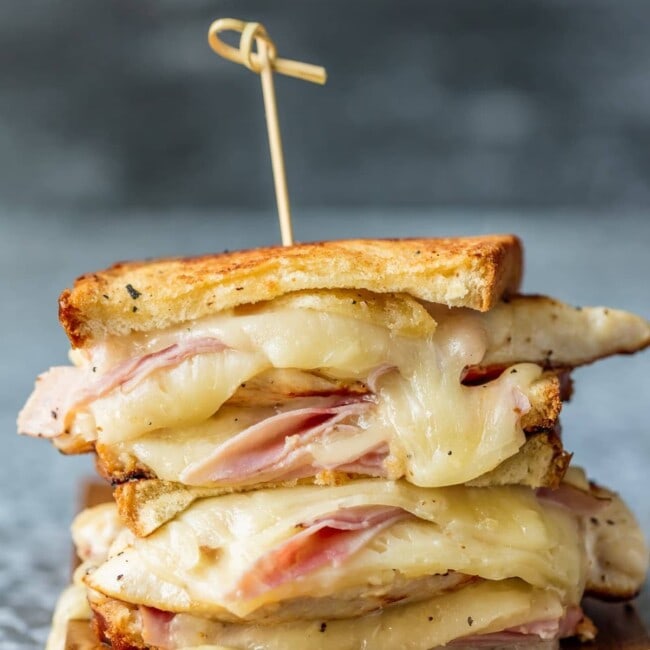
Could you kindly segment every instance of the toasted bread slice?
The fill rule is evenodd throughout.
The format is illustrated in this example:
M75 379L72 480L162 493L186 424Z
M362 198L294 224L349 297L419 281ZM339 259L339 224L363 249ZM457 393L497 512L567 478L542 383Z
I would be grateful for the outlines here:
M522 273L522 245L513 235L494 235L469 238L335 241L268 248L192 258L123 263L100 272L79 277L72 290L64 291L60 299L60 319L73 345L77 348L108 335L125 335L132 331L152 331L242 305L272 299L289 292L308 289L363 288L377 293L404 292L424 301L487 311L504 295L518 291Z
M92 626L97 637L101 642L108 643L111 647L132 650L146 650L151 647L145 643L142 637L142 624L138 606L114 599L108 598L97 592L88 589L88 600L93 613Z

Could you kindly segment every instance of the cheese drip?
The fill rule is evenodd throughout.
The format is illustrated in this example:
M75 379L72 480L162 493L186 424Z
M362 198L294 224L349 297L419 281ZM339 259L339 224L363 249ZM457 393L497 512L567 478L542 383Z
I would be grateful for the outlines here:
M585 560L579 528L573 516L563 508L538 502L531 490L516 487L423 489L401 481L364 480L330 488L309 486L264 490L201 500L147 538L135 538L126 532L110 550L110 559L86 579L91 587L112 597L165 610L225 618L245 617L265 606L297 598L321 597L352 590L391 584L397 573L410 579L453 571L497 581L517 577L533 586L553 591L565 605L578 603L584 586ZM415 516L393 524L339 566L326 566L246 600L239 599L232 589L262 555L299 532L302 524L341 509L377 505L401 508Z
M372 321L336 311L326 312L297 307L285 301L211 317L152 336L135 335L97 347L85 363L104 371L134 354L149 354L185 337L213 337L228 346L223 352L196 355L171 368L155 372L130 388L122 387L89 405L77 418L73 432L134 455L163 478L177 480L184 469L214 445L241 431L254 414L252 408L235 415L233 410L219 410L243 382L271 369L315 370L330 377L365 381L375 368L386 364L395 368L378 380L377 406L354 422L365 436L389 444L390 454L385 463L387 478L405 477L416 485L434 487L466 482L492 469L516 452L526 440L518 420L531 407L526 395L542 370L535 364L518 364L487 385L470 387L461 385L462 369L481 362L486 352L486 334L477 316L451 309L437 325L433 320L415 337L410 330L393 329L378 319ZM325 445L314 453L325 463L347 456L344 435L329 449Z

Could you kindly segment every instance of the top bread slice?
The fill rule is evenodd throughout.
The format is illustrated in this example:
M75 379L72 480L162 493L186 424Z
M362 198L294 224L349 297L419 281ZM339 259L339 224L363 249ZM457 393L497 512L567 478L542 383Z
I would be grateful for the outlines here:
M521 283L523 254L520 240L511 234L475 237L426 239L332 241L265 248L200 257L119 263L106 270L82 276L76 280L74 287L63 292L59 304L60 320L74 347L82 347L108 336L122 336L134 331L153 331L242 305L273 299L286 293L309 289L363 289L379 293L407 293L421 300L482 311L490 310L504 295L516 293Z

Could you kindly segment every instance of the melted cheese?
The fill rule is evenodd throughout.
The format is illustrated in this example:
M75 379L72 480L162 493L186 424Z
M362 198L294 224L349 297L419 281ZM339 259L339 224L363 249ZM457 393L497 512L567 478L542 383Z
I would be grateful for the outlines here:
M207 616L246 616L265 605L316 594L321 597L365 586L391 584L396 571L408 578L447 573L448 569L496 581L516 577L533 586L552 590L565 603L579 603L584 581L585 562L580 532L574 518L563 508L539 503L529 489L513 487L421 489L404 482L367 480L336 487L303 486L230 495L195 502L190 508L147 538L123 537L111 550L111 558L87 579L90 587L116 598L176 612L190 612ZM239 600L231 590L261 555L294 535L303 521L311 521L338 509L363 505L385 505L403 508L416 516L399 522L377 535L372 542L337 567L327 566L248 601Z
M188 615L178 615L172 625L185 650L303 650L307 645L314 650L357 650L361 648L381 648L385 650L426 650L452 640L475 634L485 634L528 623L535 620L551 620L562 615L564 609L557 595L551 592L534 589L518 580L509 580L498 583L479 583L448 594L414 604L388 609L380 613L350 620L327 621L324 627L321 621L300 621L273 626L222 624ZM88 620L91 614L87 601L85 588L75 585L67 588L58 601L46 650L64 650L68 620ZM219 644L208 643L219 639Z
M109 549L116 537L123 528L113 503L103 503L86 509L77 515L71 527L72 536L78 557L83 561L95 563L105 561L108 555Z
M82 585L73 584L67 587L61 594L58 599L53 617L51 629L48 638L46 646L46 650L65 650L66 646L66 637L69 620L85 620L90 619L91 613L86 594L86 588Z
M332 313L303 308L284 302L195 321L189 328L178 328L153 336L138 335L129 340L110 341L87 361L104 370L133 354L148 354L186 336L218 338L230 348L222 353L193 356L171 369L157 371L129 390L122 388L93 403L85 417L78 417L75 431L104 444L128 443L126 449L165 478L178 481L180 466L165 472L171 455L193 455L188 449L200 440L199 428L212 440L222 439L223 419L203 425L231 397L242 382L272 368L315 369L329 376L362 381L376 368L387 363L397 369L379 380L377 408L359 421L362 429L389 443L388 478L404 476L417 485L434 487L466 482L492 469L517 452L526 439L518 421L530 405L526 395L542 370L534 364L520 364L485 386L467 387L459 382L464 368L481 362L486 350L486 334L477 317L451 310L438 325L423 329L420 337L402 335L381 322L341 314L341 304ZM178 445L170 455L173 439Z
M553 620L563 616L564 609L555 593L532 588L519 580L508 580L500 583L481 582L456 591L414 604L389 608L379 613L351 620L313 621L300 621L278 625L220 624L214 621L181 615L174 619L175 636L185 650L302 650L306 648L313 650L368 650L380 648L384 650L429 650L458 639L477 634L487 634L538 620ZM204 645L211 641L218 645Z

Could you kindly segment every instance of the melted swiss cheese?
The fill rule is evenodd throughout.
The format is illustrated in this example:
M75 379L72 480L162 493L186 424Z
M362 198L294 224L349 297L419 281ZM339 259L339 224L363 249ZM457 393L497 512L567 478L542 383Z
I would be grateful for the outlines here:
M185 650L305 650L332 650L430 650L454 640L479 634L486 634L540 620L555 620L563 615L564 609L557 596L551 592L535 589L517 580L508 580L498 583L481 582L419 603L386 609L382 612L352 620L302 621L272 626L262 625L222 625L216 622L182 615L176 617L173 624ZM207 639L217 641L219 645L205 645Z
M87 578L91 587L113 597L166 610L209 616L232 615L243 617L265 605L316 594L324 596L373 584L391 584L396 570L408 578L447 573L448 569L496 581L517 577L534 586L552 591L566 604L579 602L584 582L585 562L580 531L574 517L563 508L538 502L531 490L515 487L422 489L400 481L362 480L338 487L304 486L264 490L201 500L148 537L139 539L127 534L116 541L110 552L111 558ZM326 566L250 600L240 600L232 591L237 582L263 554L297 533L302 522L314 520L343 507L382 505L401 507L415 516L392 525L340 566Z
M177 481L183 468L204 454L206 448L243 430L248 415L241 411L237 427L219 409L246 380L272 368L299 369L352 380L365 380L375 368L387 364L396 369L380 377L376 407L358 421L366 436L389 442L388 478L403 476L416 485L436 487L466 482L490 470L518 451L525 439L518 420L529 407L527 392L542 370L534 364L520 364L487 385L471 387L461 385L463 368L480 363L486 352L486 334L478 318L465 311L450 310L437 325L422 309L415 329L394 328L371 309L357 318L352 299L346 314L340 300L331 311L319 311L285 300L211 317L155 335L138 335L110 341L94 350L85 362L104 372L131 355L152 353L187 337L216 337L229 347L225 352L196 355L171 368L155 372L131 388L122 387L89 405L87 413L78 415L74 431L109 445L120 445L154 470L159 477ZM324 448L317 453L346 457L345 440L339 440L337 450ZM429 327L419 322L429 317Z

